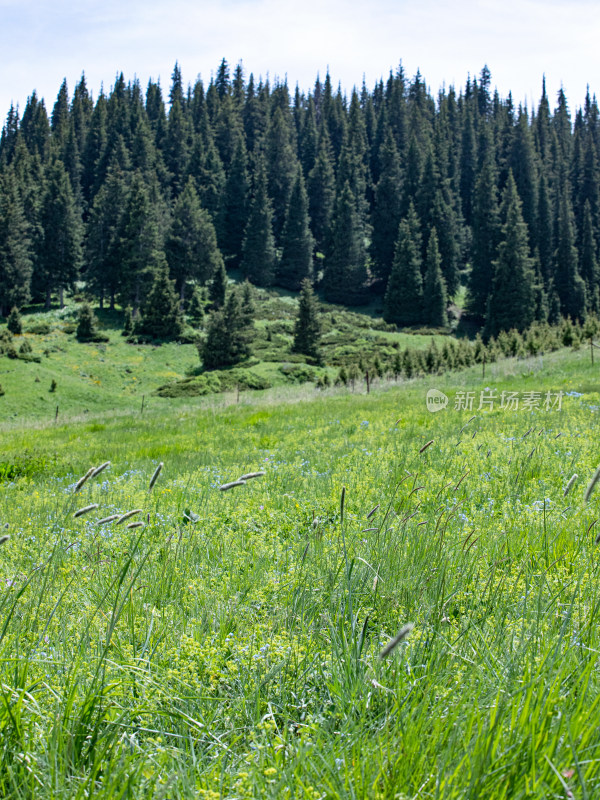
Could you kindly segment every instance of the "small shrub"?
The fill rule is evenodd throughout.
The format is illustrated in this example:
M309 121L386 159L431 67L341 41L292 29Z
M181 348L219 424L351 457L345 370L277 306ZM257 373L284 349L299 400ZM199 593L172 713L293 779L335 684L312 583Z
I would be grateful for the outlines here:
M17 308L13 307L11 311L7 320L7 327L10 332L16 335L22 334L22 322L21 317Z
M57 388L57 383L55 379L52 379L50 387L49 392L53 393L56 392Z

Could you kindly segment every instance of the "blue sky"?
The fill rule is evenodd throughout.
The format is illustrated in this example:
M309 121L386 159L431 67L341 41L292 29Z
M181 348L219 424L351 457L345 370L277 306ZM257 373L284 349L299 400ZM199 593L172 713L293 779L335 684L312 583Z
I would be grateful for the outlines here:
M78 2L29 0L0 0L0 118L5 119L11 101L22 108L34 88L50 110L64 76L71 92L83 71L95 97L102 83L107 91L120 70L128 81L137 76L144 88L149 78L158 79L167 90L175 61L179 62L186 85L200 74L207 83L224 56L233 67L240 59L247 74L284 78L306 90L312 86L318 72L323 77L328 67L333 81L349 92L365 78L369 88L401 63L410 78L418 68L434 94L443 83L463 87L468 74L477 76L486 62L492 72L492 82L504 97L511 89L516 102L538 103L544 73L552 103L562 83L572 109L582 105L587 85L600 96L600 78L595 54L600 33L600 4L595 0L504 0L409 0L232 0L160 0L82 0Z

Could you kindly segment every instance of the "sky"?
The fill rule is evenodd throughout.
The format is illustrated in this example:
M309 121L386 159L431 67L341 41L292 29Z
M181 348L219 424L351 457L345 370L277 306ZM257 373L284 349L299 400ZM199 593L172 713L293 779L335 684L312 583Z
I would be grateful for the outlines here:
M167 96L175 61L179 62L185 85L201 76L206 85L224 57L232 68L241 61L246 75L283 79L307 92L329 70L333 83L348 93L365 80L369 89L401 64L410 79L418 70L434 95L443 86L463 87L469 74L477 77L486 63L492 74L492 86L505 98L510 90L514 100L537 108L544 74L552 106L562 85L572 111L583 104L587 85L600 96L597 43L600 33L600 1L591 0L361 0L159 0L0 0L0 120L4 120L12 102L22 109L34 89L50 111L64 77L71 92L83 73L95 98L102 85L107 93L121 70L127 82L137 77L144 89L149 79L159 80Z

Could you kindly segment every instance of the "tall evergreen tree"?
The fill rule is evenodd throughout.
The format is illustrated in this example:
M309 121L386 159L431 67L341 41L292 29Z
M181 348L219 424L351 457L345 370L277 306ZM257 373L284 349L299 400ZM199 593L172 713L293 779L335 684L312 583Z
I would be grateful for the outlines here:
M565 180L558 202L558 242L555 254L555 275L554 280L560 303L561 312L563 316L569 316L573 319L582 319L585 315L586 305L585 284L579 272L579 256L575 243L575 232L574 217L569 192L568 184Z
M424 319L430 325L437 327L444 327L448 325L447 308L447 297L445 284L441 269L441 258L438 246L437 232L434 226L431 231L426 254L424 288L423 295Z
M367 301L366 287L367 273L365 244L356 206L355 198L347 182L337 198L336 209L326 256L323 278L323 289L326 299L331 302L352 305L361 305Z
M213 224L207 211L201 208L193 180L189 179L183 191L175 203L171 227L165 243L166 254L171 276L175 279L175 284L179 294L182 308L184 303L186 285L189 280L204 283L212 276L222 260L221 254L217 246L217 239Z
M471 272L469 283L469 307L476 315L485 316L487 300L492 288L494 273L493 261L496 259L500 233L500 221L497 197L496 171L492 143L488 140L483 163L475 187L472 218Z
M0 315L6 315L13 306L21 307L29 300L32 269L32 244L23 207L12 170L7 170L4 174L0 174Z
M139 332L154 338L166 340L178 337L183 329L183 318L174 284L169 278L167 265L164 261L154 272L152 284L144 302L141 319L136 327Z
M50 309L51 292L56 289L62 294L62 290L72 288L79 272L82 254L82 224L74 199L69 179L62 164L58 161L54 161L48 167L46 175L46 183L41 205L42 245L35 266L33 280L46 297L46 308Z
M227 176L224 193L223 218L221 242L221 249L229 264L235 268L240 264L244 232L247 224L249 207L248 203L249 183L247 167L247 156L246 147L241 132L236 138L231 162Z
M319 318L318 303L309 279L305 278L302 282L299 300L299 308L294 330L294 338L292 348L294 352L302 353L319 362L320 358L319 342L321 333L321 328Z
M329 139L326 133L320 135L318 153L314 166L308 176L307 187L309 202L309 213L311 228L318 252L324 253L329 236L335 201L335 179L330 150Z
M598 306L600 289L600 272L597 259L597 245L595 239L591 208L589 201L586 201L584 208L581 255L580 260L580 272L586 286L586 295L588 303L588 307L595 312L599 310Z
M282 253L277 272L277 284L283 287L297 292L305 279L312 279L314 241L309 228L308 209L308 200L301 168L299 165L288 208L287 217L282 236Z
M386 322L395 323L401 326L417 325L423 322L423 284L421 272L420 242L416 240L415 233L407 218L400 222L394 260L384 299L384 310L383 315Z
M275 278L276 256L272 222L273 216L271 204L267 191L267 180L265 167L263 159L259 157L254 183L254 191L243 241L241 269L245 276L253 283L260 286L271 286Z
M375 193L372 223L371 255L373 262L373 269L376 276L386 285L391 269L402 208L401 182L402 178L400 159L390 126L386 131L379 158L380 170L380 176Z
M521 331L528 327L533 321L535 312L534 295L534 278L533 264L529 254L528 231L522 215L521 203L511 171L503 197L503 215L504 221L497 259L494 263L494 278L491 293L488 302L488 311L486 324L489 334L496 336L500 331L515 328Z

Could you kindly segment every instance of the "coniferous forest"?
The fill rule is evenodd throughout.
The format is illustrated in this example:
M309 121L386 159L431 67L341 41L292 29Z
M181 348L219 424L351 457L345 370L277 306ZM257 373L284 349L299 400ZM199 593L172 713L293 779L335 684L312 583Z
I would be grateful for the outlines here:
M452 87L432 96L419 72L410 80L401 68L387 79L348 95L327 76L309 92L291 91L287 82L258 80L223 61L209 84L186 85L176 64L167 97L155 81L145 88L119 75L109 93L92 98L83 76L71 95L64 81L51 108L33 92L22 111L11 106L0 139L0 314L31 302L47 304L82 281L102 306L130 308L134 316L150 304L160 282L173 285L183 307L194 300L196 288L208 285L216 295L231 269L257 286L300 290L307 278L327 301L358 307L378 297L386 321L401 326L445 326L447 307L462 286L466 287L465 309L487 336L513 328L522 330L537 320L579 319L599 309L600 171L600 116L596 99L588 94L572 116L564 91L549 99L543 83L538 108L529 109L493 92L488 67L459 90Z

